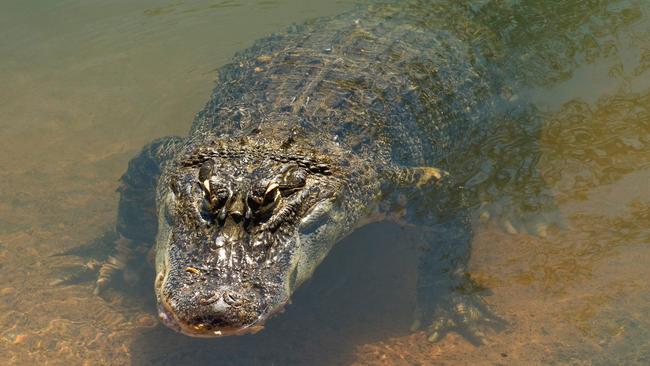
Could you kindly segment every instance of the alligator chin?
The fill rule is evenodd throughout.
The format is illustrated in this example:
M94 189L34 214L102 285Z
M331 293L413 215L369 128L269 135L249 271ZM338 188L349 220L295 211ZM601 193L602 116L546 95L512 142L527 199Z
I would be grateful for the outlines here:
M262 324L257 324L238 326L217 326L213 325L209 322L188 323L181 320L172 312L167 304L163 303L158 303L158 315L164 325L178 332L188 336L200 338L212 338L224 336L235 335L253 334L258 332L264 328Z

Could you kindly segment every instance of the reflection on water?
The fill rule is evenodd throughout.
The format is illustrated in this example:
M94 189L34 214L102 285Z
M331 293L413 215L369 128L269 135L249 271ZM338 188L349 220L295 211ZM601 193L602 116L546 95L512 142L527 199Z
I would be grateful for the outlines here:
M82 265L81 259L53 255L95 240L114 225L117 198L114 191L128 159L146 142L161 135L185 134L194 114L208 98L216 68L260 36L307 18L338 13L352 8L354 2L226 1L19 1L4 1L0 15L0 167L0 351L6 363L97 364L363 364L540 364L650 364L650 269L650 91L650 12L644 1L415 1L410 3L433 14L449 14L445 19L467 42L488 52L490 61L505 68L510 85L504 93L514 98L530 98L540 112L541 124L539 174L547 183L566 223L564 230L551 230L546 237L508 233L492 223L477 225L472 257L472 276L494 293L487 299L510 324L505 331L489 335L489 344L477 348L453 334L436 344L427 343L423 334L408 332L414 301L415 249L395 242L411 242L409 229L380 225L363 228L339 245L310 282L297 293L291 306L257 335L215 340L198 340L180 336L158 325L153 315L153 297L146 278L140 294L117 294L106 301L92 295L91 283L49 287L55 266ZM496 139L511 150L533 141L519 141L502 132Z

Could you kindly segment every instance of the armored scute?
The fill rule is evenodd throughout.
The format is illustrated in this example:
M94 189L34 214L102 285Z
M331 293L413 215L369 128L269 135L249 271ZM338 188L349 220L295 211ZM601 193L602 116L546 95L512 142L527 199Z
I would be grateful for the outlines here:
M281 310L297 287L309 278L334 244L356 228L372 221L388 219L418 226L427 249L421 252L417 289L418 305L414 327L425 326L433 340L456 326L471 337L480 335L480 325L498 323L474 288L466 272L471 236L471 212L486 200L482 176L511 170L481 159L494 131L533 125L535 120L526 104L505 93L496 57L447 24L444 14L424 11L418 2L399 5L378 5L360 9L340 16L308 22L285 33L260 40L221 69L219 80L206 107L198 114L187 137L158 139L131 162L123 180L117 229L123 242L155 242L156 272L155 289L161 321L186 335L208 337L259 331L269 317ZM111 263L113 271L127 254L128 244L119 245ZM104 269L98 281L98 292L107 285L111 271ZM533 172L522 176L530 187L537 187ZM532 226L543 231L543 223ZM513 208L521 203L513 198Z

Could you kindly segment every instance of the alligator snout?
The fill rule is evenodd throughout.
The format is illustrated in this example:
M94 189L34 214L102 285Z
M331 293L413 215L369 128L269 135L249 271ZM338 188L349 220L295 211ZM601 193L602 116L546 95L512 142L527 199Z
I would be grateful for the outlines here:
M263 327L254 324L260 319L259 296L253 292L241 291L230 288L220 288L212 291L205 291L195 290L193 296L173 296L165 301L160 316L167 323L173 320L177 329L186 334L201 337L211 337L230 334L239 334L257 331Z
M238 306L242 304L242 296L236 292L229 290L221 292L215 292L211 295L205 296L198 301L202 305L210 305L216 302L222 301L226 304L230 306Z

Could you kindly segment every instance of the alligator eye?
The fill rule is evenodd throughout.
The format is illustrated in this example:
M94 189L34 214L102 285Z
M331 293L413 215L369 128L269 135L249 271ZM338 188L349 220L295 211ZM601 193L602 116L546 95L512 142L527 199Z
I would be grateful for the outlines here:
M306 185L306 181L307 173L304 169L297 167L291 167L284 175L280 181L279 188L283 196L287 196L299 190Z
M204 197L202 200L202 204L200 214L205 221L213 221L215 216L220 220L224 219L221 216L219 211L223 211L222 209L225 205L230 195L230 193L227 189L223 188L212 189L210 183L206 180L207 189Z
M218 190L213 192L210 196L210 202L214 210L222 208L225 205L227 201L229 196L229 192L225 189L220 189Z
M254 211L262 212L266 212L273 208L277 202L280 196L279 191L279 185L276 183L270 183L263 191L258 187L250 192L247 198L247 203L250 208Z
M214 176L209 179L207 179L199 183L204 192L205 196L204 195L205 200L209 202L212 210L215 211L223 207L226 203L230 195L229 190L225 187L219 184L219 183Z
M200 182L204 182L209 179L212 175L214 168L214 162L213 160L209 160L202 164L202 165L199 170L198 177Z

